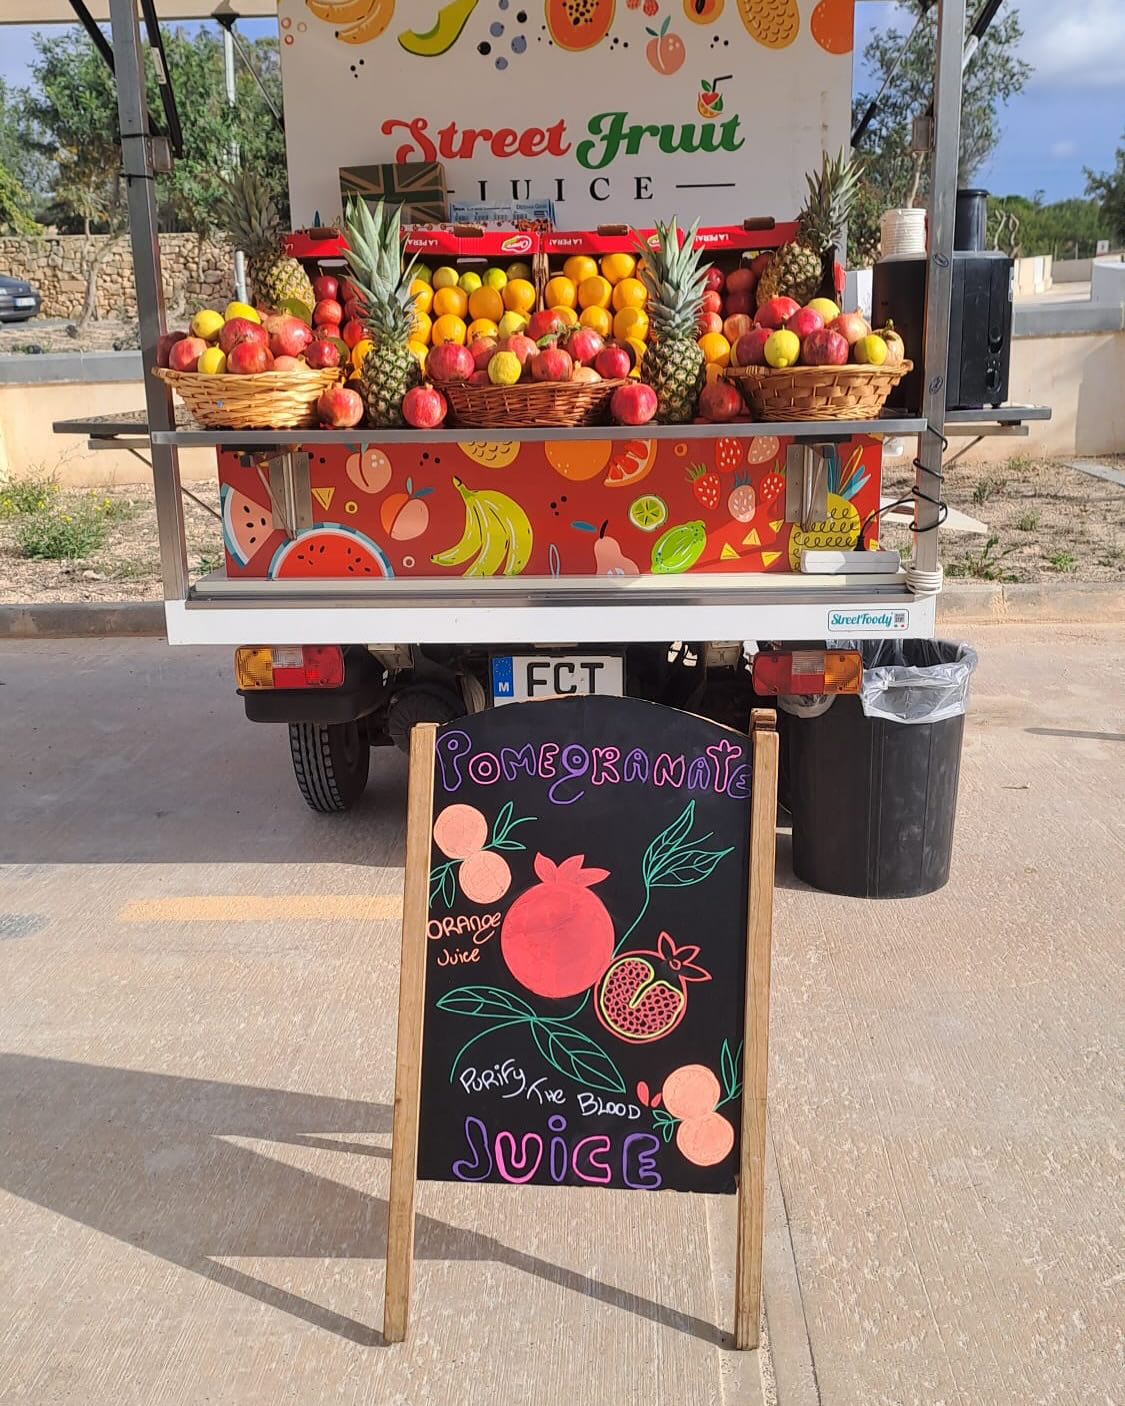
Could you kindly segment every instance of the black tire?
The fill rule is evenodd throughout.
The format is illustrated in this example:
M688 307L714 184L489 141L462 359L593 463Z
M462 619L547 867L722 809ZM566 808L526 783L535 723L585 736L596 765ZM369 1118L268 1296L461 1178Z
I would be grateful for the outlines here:
M340 724L289 723L290 749L295 776L302 795L309 807L320 814L347 812L358 801L367 784L370 760L370 746L364 726L354 721Z

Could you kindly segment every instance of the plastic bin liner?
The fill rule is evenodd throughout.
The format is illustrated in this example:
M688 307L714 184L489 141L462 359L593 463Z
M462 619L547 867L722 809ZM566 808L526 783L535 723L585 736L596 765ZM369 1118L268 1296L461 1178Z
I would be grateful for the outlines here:
M977 664L977 653L966 644L918 639L867 641L849 646L861 650L864 668L860 697L865 716L905 724L934 723L966 714L971 677Z

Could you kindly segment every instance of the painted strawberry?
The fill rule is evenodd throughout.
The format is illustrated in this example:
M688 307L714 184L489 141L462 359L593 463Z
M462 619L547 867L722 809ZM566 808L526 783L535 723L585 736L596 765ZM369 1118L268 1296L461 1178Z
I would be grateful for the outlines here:
M661 932L656 951L628 950L615 958L598 985L594 1007L599 1020L608 1031L627 1043L649 1043L668 1034L680 1023L687 1009L687 983L712 980L710 973L695 963L700 948L696 945L677 946L669 934Z
M729 438L720 438L716 444L716 468L721 473L734 473L741 467L743 456L742 442L737 439Z
M783 475L775 471L767 474L761 485L761 498L763 503L770 505L777 501L785 490L785 479Z
M500 933L501 954L513 976L527 989L540 996L557 999L573 996L592 988L612 960L615 938L612 918L600 899L589 889L609 876L609 870L583 867L584 855L573 856L557 864L542 854L535 855L534 869L541 882L521 894L507 911Z
M701 464L689 470L687 476L692 485L694 495L703 507L714 510L718 507L721 499L721 484L718 475Z
M757 501L755 492L748 476L740 473L735 479L727 500L727 509L732 519L739 522L748 523L754 518L757 508Z

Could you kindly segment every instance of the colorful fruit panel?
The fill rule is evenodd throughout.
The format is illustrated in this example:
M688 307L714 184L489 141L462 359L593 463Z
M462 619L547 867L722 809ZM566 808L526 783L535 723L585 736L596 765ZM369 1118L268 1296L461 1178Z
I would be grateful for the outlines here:
M749 739L702 719L631 699L589 698L509 705L448 724L438 731L426 968L419 1177L432 1180L729 1193L735 1190L743 1060L750 771Z
M769 436L740 440L716 434L714 438L677 440L498 442L433 443L421 435L408 445L311 447L311 528L291 537L274 514L265 465L229 451L218 455L228 576L235 578L454 578L460 576L586 577L596 575L789 572L798 569L801 548L848 549L875 542L879 504L881 441L858 437L828 451L828 518L805 528L784 519L786 438Z

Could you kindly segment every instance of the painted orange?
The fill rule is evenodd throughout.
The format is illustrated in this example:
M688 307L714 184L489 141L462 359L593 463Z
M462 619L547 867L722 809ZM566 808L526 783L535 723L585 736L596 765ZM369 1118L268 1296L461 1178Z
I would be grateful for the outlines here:
M854 42L854 0L820 0L812 13L810 27L813 38L823 49L832 54L843 55L852 51Z

